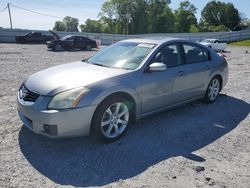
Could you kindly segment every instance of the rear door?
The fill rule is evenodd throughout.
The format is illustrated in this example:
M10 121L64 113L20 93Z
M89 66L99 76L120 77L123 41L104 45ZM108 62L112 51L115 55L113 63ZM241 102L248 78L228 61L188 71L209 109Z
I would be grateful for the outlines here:
M206 84L209 78L210 71L211 67L211 58L209 52L206 48L204 48L199 45L187 43L182 43L181 48L184 65L185 66L186 86L187 90L185 92L185 99L189 99L203 95L206 89Z
M27 36L27 41L31 43L33 43L42 42L42 38L41 33L37 32L35 32L30 35L29 36L28 38Z
M85 41L83 37L78 36L77 38L76 36L76 39L75 44L76 48L81 48L79 49L85 48Z

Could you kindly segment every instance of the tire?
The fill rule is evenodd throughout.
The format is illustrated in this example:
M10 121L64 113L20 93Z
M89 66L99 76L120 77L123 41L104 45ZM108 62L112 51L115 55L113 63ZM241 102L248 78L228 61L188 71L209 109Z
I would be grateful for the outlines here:
M25 39L21 39L20 42L20 44L25 44L26 43Z
M204 101L207 103L212 103L218 98L221 87L221 81L219 77L217 76L215 76L210 82L207 89L206 93L204 97Z
M91 51L92 49L91 45L87 45L86 48L87 51Z
M91 133L94 137L99 139L100 140L108 142L112 142L118 140L126 131L132 119L133 112L132 107L133 109L133 105L130 101L118 96L119 97L111 97L103 101L98 107L93 117L91 127Z
M58 43L57 45L56 43L53 49L56 51L63 51L64 49L62 45Z

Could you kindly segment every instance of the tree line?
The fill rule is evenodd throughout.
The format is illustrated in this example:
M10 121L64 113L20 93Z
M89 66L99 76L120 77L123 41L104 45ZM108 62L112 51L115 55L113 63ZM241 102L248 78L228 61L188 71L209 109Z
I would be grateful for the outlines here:
M68 16L61 21L55 22L54 31L69 31L78 32L78 25L82 32L101 33L124 34L134 34L157 33L190 32L208 32L227 31L240 30L250 24L249 20L235 8L233 4L214 0L207 3L201 12L201 19L198 21L195 15L197 10L197 8L187 0L180 2L179 6L177 10L172 10L170 7L171 0L107 0L102 6L97 20L87 19L85 23L79 26L79 19Z

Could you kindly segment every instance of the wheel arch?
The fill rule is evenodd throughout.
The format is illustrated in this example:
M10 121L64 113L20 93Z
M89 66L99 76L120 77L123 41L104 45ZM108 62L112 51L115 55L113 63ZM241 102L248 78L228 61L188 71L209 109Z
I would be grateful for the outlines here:
M91 120L91 126L94 118L95 118L95 114L98 110L100 106L108 100L115 97L122 97L132 102L133 106L132 111L132 120L131 118L132 123L136 121L137 111L138 108L137 105L136 101L134 95L133 97L130 93L123 91L119 91L112 93L102 98L98 104L98 105L95 110Z

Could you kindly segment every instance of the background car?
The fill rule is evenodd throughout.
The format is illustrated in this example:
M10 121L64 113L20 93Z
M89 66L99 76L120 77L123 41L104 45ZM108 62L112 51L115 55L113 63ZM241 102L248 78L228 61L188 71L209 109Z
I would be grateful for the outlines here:
M25 126L36 133L45 135L52 138L59 137L85 136L91 134L94 136L106 141L113 141L121 137L127 129L130 123L153 113L181 105L191 101L203 98L207 103L211 103L215 101L219 95L219 93L226 84L228 77L228 67L225 59L212 50L199 44L180 39L166 38L168 39L134 39L118 42L106 48L90 58L84 61L66 64L52 67L29 76L21 86L19 90L18 99L18 113Z
M47 43L47 47L52 50L57 51L68 50L73 49L88 50L88 51L92 49L93 48L98 48L97 42L96 41L86 37L74 35L68 35L62 38L54 32L53 31L49 31L55 36L55 40L52 41Z
M16 36L15 39L16 37L16 42L19 43L23 44L28 43L47 43L45 42L54 40L54 36L52 34L51 36L42 34L41 32L29 32L24 35L20 36Z
M206 46L216 51L224 51L226 49L227 43L224 41L222 41L218 39L206 39L201 42L199 43Z

